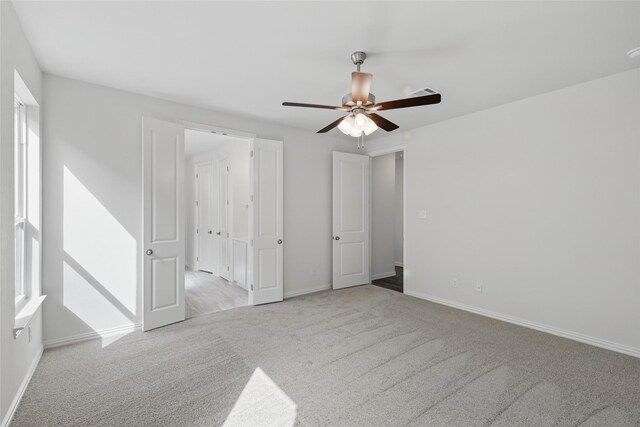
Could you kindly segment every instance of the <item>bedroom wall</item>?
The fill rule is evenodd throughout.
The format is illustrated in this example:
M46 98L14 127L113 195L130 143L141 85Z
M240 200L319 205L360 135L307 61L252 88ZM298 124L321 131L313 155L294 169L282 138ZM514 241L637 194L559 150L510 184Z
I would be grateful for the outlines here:
M367 148L372 151L405 143L407 215L405 290L411 295L467 309L630 354L640 355L640 68L603 78L369 142ZM419 219L420 210L427 210L427 219ZM460 280L457 289L452 284L453 278ZM475 290L479 282L483 292Z
M49 299L44 303L45 345L58 345L98 334L105 337L111 333L129 330L141 322L141 270L139 266L142 218L141 129L142 115L171 121L182 120L256 133L260 138L284 140L284 287L285 297L331 287L331 204L331 150L355 151L355 143L342 134L321 135L192 107L73 80L44 74L44 134L47 142L44 163L44 225L47 231L44 247L44 287ZM77 245L91 245L91 251L78 250ZM69 248L76 248L75 255L69 253Z
M395 275L395 215L396 211L395 198L395 152L371 158L371 202L372 206L371 219L372 230L371 235L371 276L372 280Z
M404 154L401 152L395 152L395 215L394 219L395 225L394 237L395 255L395 265L402 266L404 257L403 253L404 237Z
M0 425L6 425L33 371L42 351L42 322L41 309L37 310L30 324L32 334L23 333L14 340L13 331L15 315L14 258L14 107L14 71L18 72L38 104L42 105L41 70L23 33L12 2L2 1L0 5L0 192L0 239L2 243L0 249ZM40 273L39 265L35 263L33 267L34 281ZM40 231L36 230L32 240L40 240ZM39 173L35 176L30 175L30 179L40 180ZM31 225L31 212L29 211L29 221Z

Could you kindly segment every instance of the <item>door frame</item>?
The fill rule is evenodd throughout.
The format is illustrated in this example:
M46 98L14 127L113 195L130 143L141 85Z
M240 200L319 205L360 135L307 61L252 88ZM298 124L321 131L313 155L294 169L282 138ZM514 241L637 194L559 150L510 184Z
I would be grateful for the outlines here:
M372 177L373 171L371 163L373 158L389 154L401 152L403 153L403 186L402 190L403 194L403 279L403 293L407 294L406 280L407 276L406 272L407 264L406 262L407 258L406 232L407 218L406 178L407 172L406 157L407 159L407 145L405 144L389 147L384 149L376 150L366 153L370 158L370 192L369 205L370 215L372 215L373 205L372 203L373 199ZM371 243L369 253L370 265L370 277L372 277L372 272L373 268L372 261L372 245ZM369 229L369 237L371 242L372 242L373 225L371 221Z
M182 126L186 132L187 129L214 133L246 140L251 148L253 145L253 141L257 138L257 134L213 125L190 121L164 117L160 118L153 115L148 115L143 114L141 123L147 118L164 121ZM144 273L145 257L144 248L139 251L138 260L138 276L140 291L139 297L142 301L141 320L141 325L144 325L144 320L145 316L144 309ZM141 220L141 230L138 237L140 242L144 242L144 236L145 218L143 209ZM144 156L142 156L140 166L142 173L142 178L144 181ZM182 256L184 260L186 256L186 245L182 245ZM247 278L253 268L247 263ZM183 176L182 182L183 190L186 183ZM185 301L186 297L183 291L183 304L187 303ZM143 190L142 199L143 207L145 194ZM251 303L251 298L249 295L247 303ZM141 145L141 151L144 150L144 145ZM186 232L186 222L183 231ZM183 150L185 141L183 136ZM233 251L231 251L231 257L233 257ZM249 244L246 249L249 251ZM232 264L233 258L230 261Z

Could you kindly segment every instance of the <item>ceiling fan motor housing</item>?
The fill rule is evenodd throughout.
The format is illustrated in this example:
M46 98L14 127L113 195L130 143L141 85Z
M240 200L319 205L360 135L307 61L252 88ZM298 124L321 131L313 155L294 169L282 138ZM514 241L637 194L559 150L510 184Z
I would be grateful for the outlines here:
M342 105L346 107L353 107L357 105L353 100L352 97L352 93L347 93L349 94L344 95L342 99ZM363 106L370 106L375 104L375 96L371 93L369 93L367 103L363 104Z

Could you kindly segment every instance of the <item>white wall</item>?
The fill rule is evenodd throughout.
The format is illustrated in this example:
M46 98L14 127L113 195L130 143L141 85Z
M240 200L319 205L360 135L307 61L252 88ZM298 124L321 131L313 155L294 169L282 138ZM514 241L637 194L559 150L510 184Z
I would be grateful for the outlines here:
M50 75L44 75L44 102L46 151L44 161L44 224L47 234L44 244L44 287L48 297L45 307L45 343L54 343L93 332L134 325L140 322L141 296L141 271L142 179L141 118L146 115L166 120L183 120L256 133L260 138L284 140L284 264L284 296L330 287L331 280L331 150L355 151L354 142L339 133L320 135L205 110ZM77 247L75 252L85 256L81 262L73 259L65 248L69 244L78 245L83 242L92 248L84 254ZM78 206L71 219L65 212L65 202L68 209ZM108 224L109 233L99 232L101 223ZM72 237L79 233L85 233L81 240ZM319 115L319 125L328 120Z
M371 219L372 228L371 239L372 250L371 255L372 280L395 275L395 166L395 152L381 156L373 157L371 161L371 202L372 206Z
M370 151L401 144L407 144L405 160L407 209L406 274L405 290L415 295L473 309L640 356L640 68L374 141L367 144ZM419 219L418 211L427 210L427 219ZM475 282L482 282L482 293L475 291ZM459 278L459 289L452 286L452 278Z
M403 265L404 255L403 256L404 234L404 152L395 152L395 215L394 219L395 223L394 240L395 264L401 266Z
M42 105L42 93L41 86L42 74L38 64L23 33L12 3L4 1L0 3L0 169L0 242L0 390L0 423L4 423L14 408L15 400L30 373L30 368L38 360L42 347L42 317L39 309L31 322L31 341L28 333L22 333L15 341L12 333L15 315L14 276L14 112L13 104L14 96L14 70L17 70L38 104Z
M197 247L197 236L195 232L197 221L197 211L195 203L196 197L196 184L195 180L196 164L212 161L214 168L214 177L217 177L217 160L228 155L230 163L230 200L232 204L230 225L233 227L230 233L230 238L246 238L248 234L249 177L250 170L249 147L248 141L238 140L223 144L209 152L195 154L186 159L185 176L185 182L187 186L186 199L186 264L191 268L196 265ZM218 180L214 178L214 185L218 186Z

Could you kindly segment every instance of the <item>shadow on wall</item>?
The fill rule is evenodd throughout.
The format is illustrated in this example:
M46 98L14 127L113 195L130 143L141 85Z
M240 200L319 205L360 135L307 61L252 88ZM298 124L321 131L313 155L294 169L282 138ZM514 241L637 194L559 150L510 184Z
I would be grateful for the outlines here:
M137 264L137 247L136 240L80 181L65 165L63 175L63 258L62 276L63 284L62 295L63 305L93 330L101 335L103 340L103 347L122 336L114 336L106 332L115 325L134 326L136 318Z

